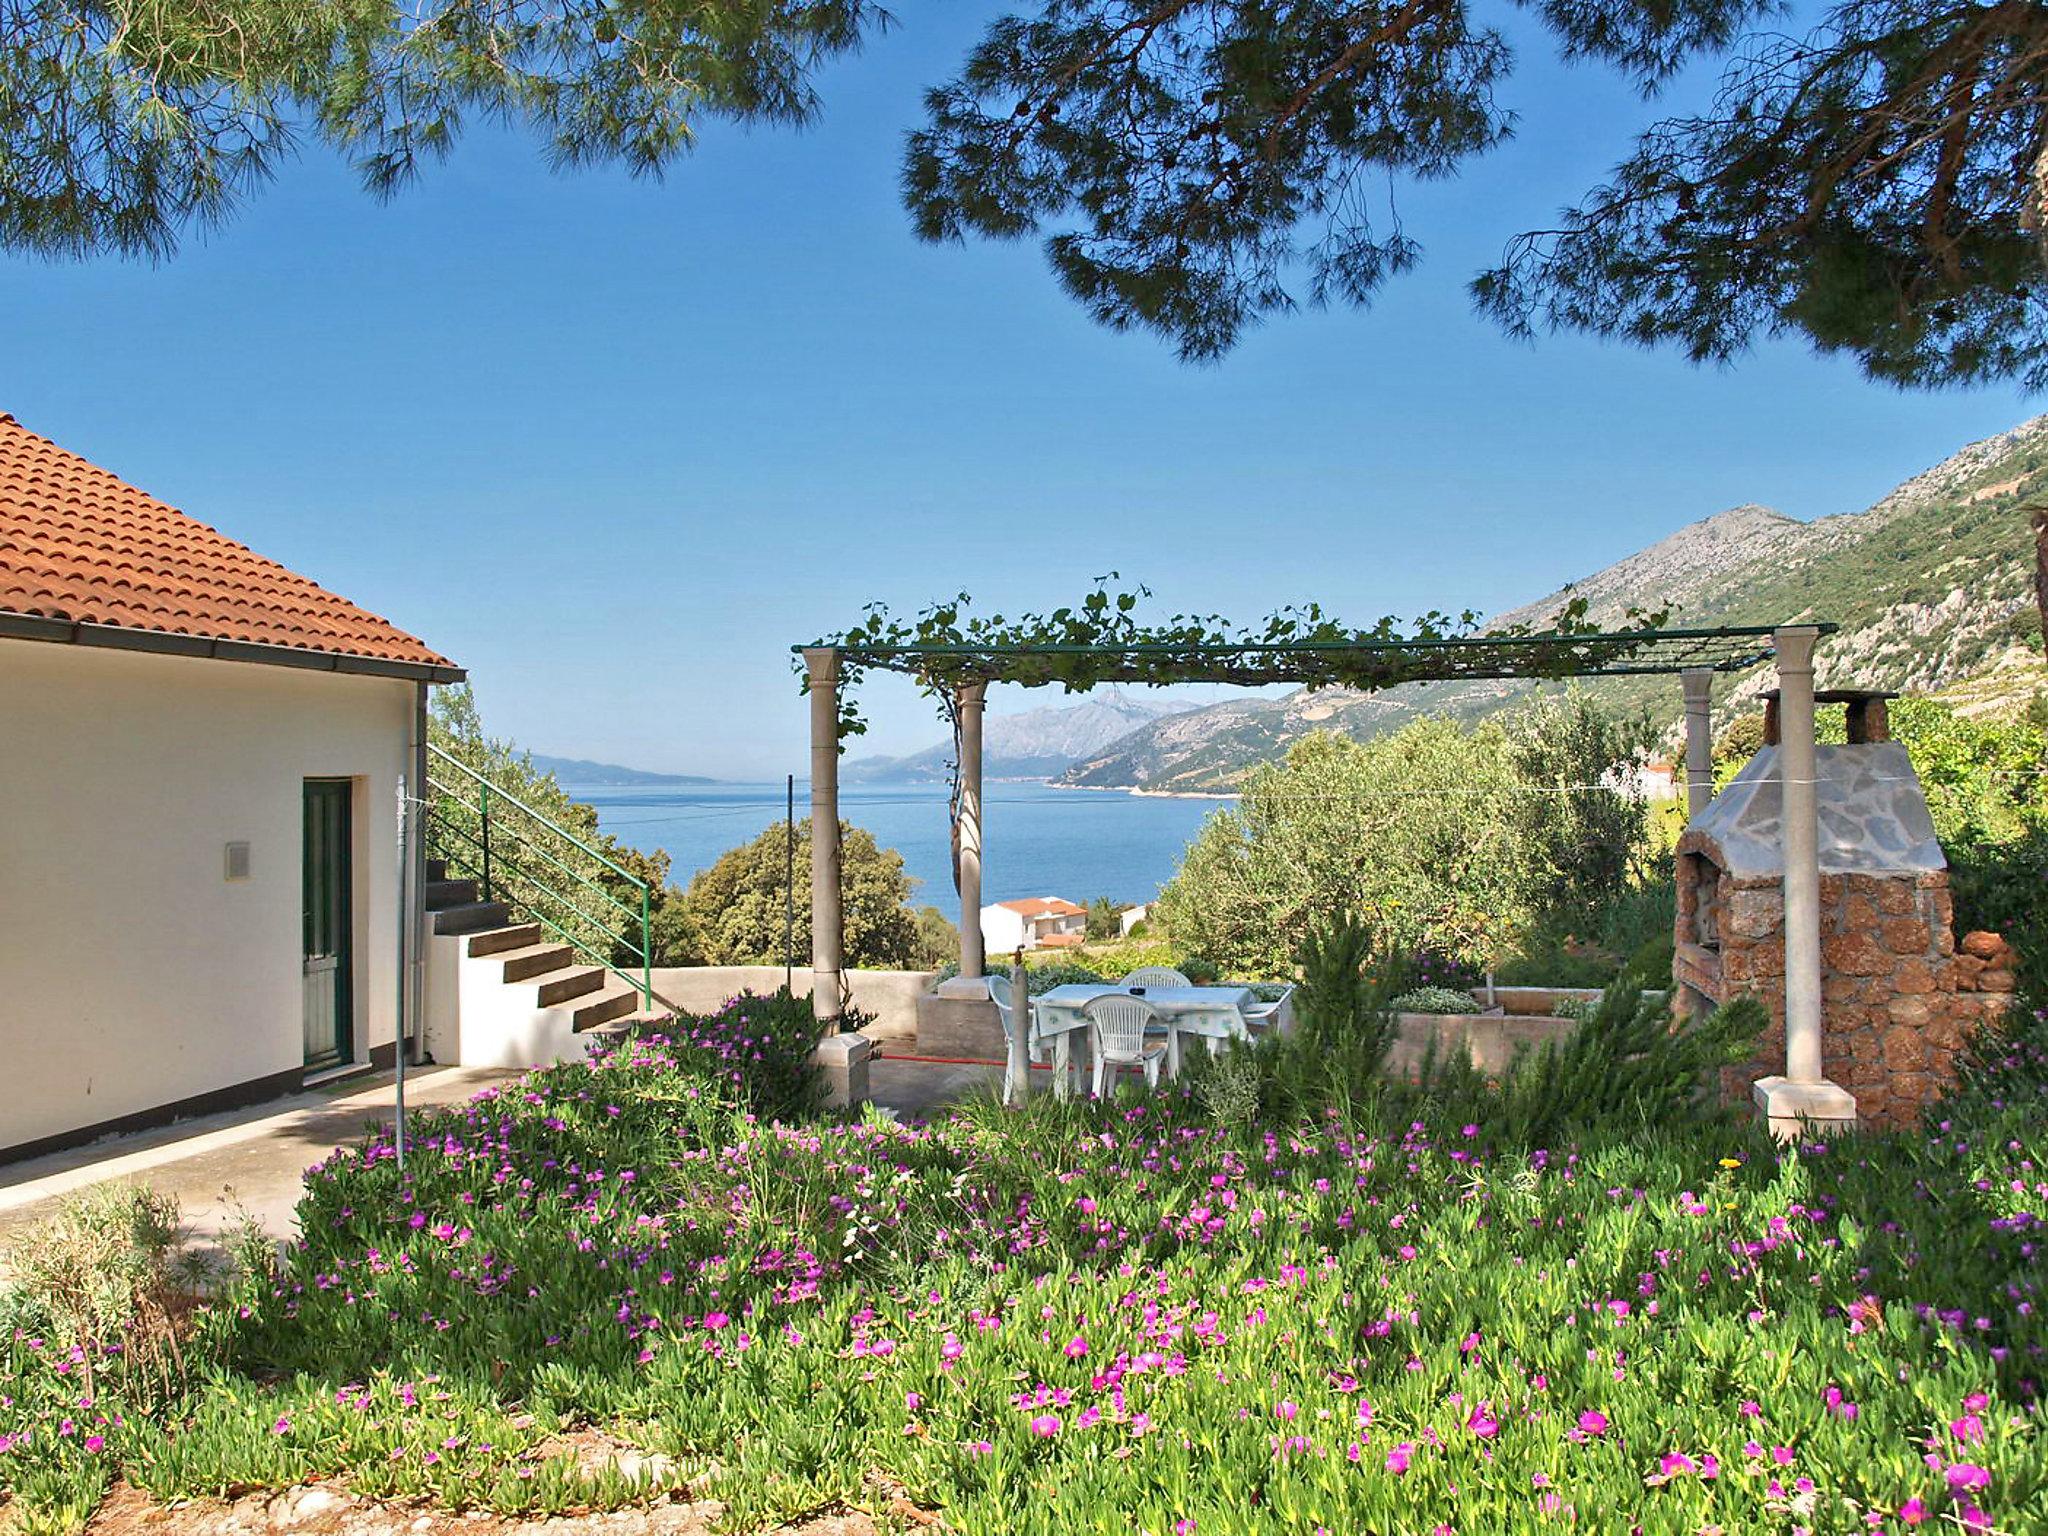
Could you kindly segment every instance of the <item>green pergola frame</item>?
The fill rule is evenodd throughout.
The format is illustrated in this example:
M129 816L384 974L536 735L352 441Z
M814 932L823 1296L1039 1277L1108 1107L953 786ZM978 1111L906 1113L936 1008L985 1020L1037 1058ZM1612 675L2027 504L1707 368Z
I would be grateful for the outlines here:
M1376 689L1414 682L1615 675L1672 675L1694 670L1737 673L1770 658L1775 625L1679 629L1658 627L1582 633L1558 631L1411 639L1371 638L1267 642L1005 643L890 644L843 638L790 647L795 654L829 648L847 665L909 674L933 682L1002 682L1020 685L1127 683L1161 686L1184 682L1222 682L1251 686L1284 683ZM1836 625L1817 624L1820 634L1833 633Z

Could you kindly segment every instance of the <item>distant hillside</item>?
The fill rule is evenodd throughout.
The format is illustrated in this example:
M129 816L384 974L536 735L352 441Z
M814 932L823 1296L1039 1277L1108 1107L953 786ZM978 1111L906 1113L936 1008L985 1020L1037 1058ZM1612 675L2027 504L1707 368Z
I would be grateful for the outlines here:
M1132 694L1119 689L1103 689L1066 704L1048 704L1020 713L984 717L984 778L1050 778L1142 726L1195 708L1188 704ZM950 775L953 747L949 740L904 757L870 757L843 763L840 778L847 783L945 781Z
M588 787L645 787L713 784L720 781L700 776L648 772L613 764L581 759L555 757L536 753L530 755L533 766L539 771L552 774L565 786Z
M1676 625L1771 624L1811 617L1840 625L1819 651L1821 684L1932 691L1985 675L1973 697L1984 708L2023 694L2035 672L2010 660L2014 651L2039 650L2039 624L2032 593L2033 553L2024 505L2048 492L2048 416L1961 450L1893 491L1868 510L1803 523L1754 504L1716 513L1583 579L1490 621L1542 625L1571 597L1584 597L1594 621L1620 625L1629 606L1672 607ZM1409 686L1369 695L1338 689L1228 702L1147 725L1076 765L1055 782L1082 787L1134 787L1181 791L1227 788L1311 729L1332 729L1366 740L1426 711L1472 718L1497 710L1527 691L1526 683L1457 683ZM1660 718L1677 716L1678 684L1668 677L1589 680L1588 689L1615 709L1649 708ZM1716 689L1724 716L1771 683L1766 667Z

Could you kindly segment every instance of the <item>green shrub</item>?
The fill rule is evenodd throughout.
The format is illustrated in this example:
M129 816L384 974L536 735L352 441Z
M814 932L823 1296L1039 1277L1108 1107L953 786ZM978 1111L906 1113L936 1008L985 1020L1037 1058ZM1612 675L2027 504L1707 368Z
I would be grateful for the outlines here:
M1631 966L1610 986L1572 1034L1518 1054L1498 1080L1485 1076L1463 1052L1426 1054L1416 1092L1435 1112L1477 1124L1499 1145L1538 1145L1594 1130L1660 1129L1726 1125L1732 1114L1720 1101L1717 1070L1751 1058L1770 1016L1761 1003L1747 997L1728 1002L1703 1018L1676 1025L1665 1001L1645 995L1649 983L1667 987L1669 976Z
M680 1017L669 1032L682 1048L697 1053L728 1089L734 1101L763 1119L795 1120L816 1111L824 1099L824 1079L811 1058L820 1041L834 1026L817 1020L808 997L795 997L786 987L766 996L743 992L712 1014Z
M1475 1014L1481 1011L1479 1005L1470 994L1442 986L1425 986L1411 989L1393 998L1390 1005L1396 1012L1437 1014Z
M1642 875L1650 840L1641 796L1616 785L1611 771L1639 760L1647 740L1644 721L1608 719L1579 693L1539 697L1501 718L1472 726L1428 716L1366 743L1319 731L1294 744L1283 761L1254 769L1236 806L1209 818L1157 906L1177 940L1237 975L1278 975L1321 915L1341 905L1367 919L1383 952L1423 949L1479 968L1548 906L1605 903Z

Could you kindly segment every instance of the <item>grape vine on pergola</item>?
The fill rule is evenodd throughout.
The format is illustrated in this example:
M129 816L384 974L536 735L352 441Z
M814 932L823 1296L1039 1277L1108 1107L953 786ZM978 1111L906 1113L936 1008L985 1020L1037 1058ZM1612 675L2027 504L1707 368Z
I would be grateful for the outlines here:
M1185 615L1148 628L1133 617L1138 597L1098 588L1079 607L1014 622L980 615L963 622L964 597L926 609L914 625L891 619L879 605L852 631L791 648L801 660L811 711L811 767L813 1011L821 1021L837 1020L849 1003L844 972L837 778L844 741L866 729L852 691L870 670L906 674L937 700L955 741L953 811L960 910L960 973L950 995L986 994L981 923L982 723L988 685L1053 686L1078 694L1104 684L1155 686L1201 682L1375 691L1408 683L1485 680L1551 681L1588 676L1675 675L1684 684L1687 816L1697 815L1712 794L1711 719L1712 679L1775 659L1778 676L1785 849L1787 1073L1794 1083L1821 1080L1819 883L1815 795L1813 647L1835 626L1807 621L1774 626L1668 627L1662 614L1630 613L1635 627L1604 631L1586 622L1584 602L1571 603L1541 632L1523 626L1474 634L1474 616L1427 615L1404 635L1390 619L1369 630L1343 630L1313 608L1283 611L1250 630Z

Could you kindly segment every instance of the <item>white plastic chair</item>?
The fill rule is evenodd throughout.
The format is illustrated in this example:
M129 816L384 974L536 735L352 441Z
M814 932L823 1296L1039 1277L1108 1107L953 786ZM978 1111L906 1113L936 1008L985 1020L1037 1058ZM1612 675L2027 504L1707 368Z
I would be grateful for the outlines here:
M1045 1063L1051 1060L1054 1042L1040 1037L1033 1018L1027 988L1020 1008L1016 993L1018 989L1012 978L992 973L987 980L990 995L996 1006L1006 1042L1004 1097L1006 1102L1015 1102L1026 1090L1027 1084L1015 1082L1009 1064L1012 1057L1008 1048L1015 1039L1020 1028L1024 1030L1026 1057L1028 1063Z
M1175 969L1165 966L1145 966L1137 969L1124 976L1118 985L1125 987L1135 986L1154 987L1186 987L1191 985L1189 978Z
M1128 1065L1143 1067L1148 1086L1156 1090L1169 1045L1165 1039L1146 1039L1146 1030L1165 1024L1158 1011L1142 999L1120 994L1107 994L1092 1000L1082 1009L1090 1024L1091 1053L1093 1060L1093 1094L1102 1098L1109 1070Z
M1289 984L1276 1000L1239 1009L1239 1017L1255 1037L1269 1031L1278 1034L1288 1033L1294 1025L1293 1000L1296 988Z

